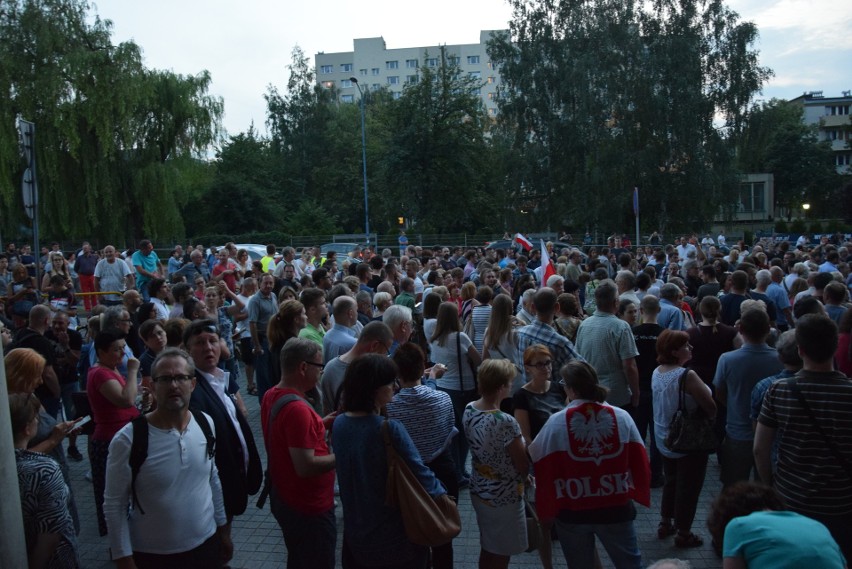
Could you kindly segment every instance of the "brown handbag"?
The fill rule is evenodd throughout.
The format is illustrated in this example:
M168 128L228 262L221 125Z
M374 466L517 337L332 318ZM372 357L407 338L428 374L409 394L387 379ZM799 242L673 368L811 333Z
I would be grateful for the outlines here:
M394 448L389 433L388 421L384 420L381 429L387 453L388 471L386 490L386 505L398 507L401 513L407 537L413 543L424 546L434 547L448 543L461 532L461 522L457 505L446 493L435 499L428 494L420 482Z

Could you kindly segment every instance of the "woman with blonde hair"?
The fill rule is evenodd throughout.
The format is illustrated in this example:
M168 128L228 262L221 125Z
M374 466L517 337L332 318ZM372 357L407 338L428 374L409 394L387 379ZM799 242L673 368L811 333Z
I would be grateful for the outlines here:
M67 288L72 291L75 290L68 263L62 253L54 251L50 254L49 259L51 266L50 271L45 271L41 284L41 290L45 291L49 289L51 277L58 275L62 277Z
M510 397L520 389L525 380L522 365L523 360L518 348L518 338L514 329L518 322L513 313L513 307L511 298L503 293L495 297L492 304L491 318L485 333L483 345L483 360L492 359L503 359L508 360L516 367L516 373L510 393ZM504 410L508 412L510 405L505 405Z
M476 285L471 280L462 285L460 294L461 304L459 311L459 317L463 323L471 313L473 307L478 304L475 299L477 291Z

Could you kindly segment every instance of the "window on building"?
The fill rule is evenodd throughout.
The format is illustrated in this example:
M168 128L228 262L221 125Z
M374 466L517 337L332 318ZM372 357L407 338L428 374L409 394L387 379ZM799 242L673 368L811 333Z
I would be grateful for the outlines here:
M396 59L392 61L386 61L386 69L398 69L399 65L399 63Z
M494 117L492 116L496 116L496 109L492 108L489 108L488 111L488 115Z
M488 100L493 101L495 98L495 93L491 92L492 93L488 93L487 96Z
M456 65L456 66L460 64L460 57L454 56L450 56L446 59L450 65Z
M349 63L345 63L347 64L341 64L340 68L341 72L345 72L347 73L352 72L353 66L353 64Z
M392 98L395 100L401 98L402 93L397 91L392 93Z
M348 95L341 95L341 102L346 103L353 103L354 101L354 95L350 94Z
M496 82L496 78L493 76L488 76L487 79L487 83L489 84L493 84Z
M381 87L381 85L377 83L373 83L375 84L372 84L372 90L376 91L380 89Z
M368 71L366 70L368 69L360 69L359 71L359 75L362 76L366 76Z
M477 80L481 78L481 72L479 71L472 71L474 72L469 72L469 77L473 79L477 79Z
M476 55L474 56L467 56L467 64L470 65L478 65L480 62L480 56Z
M493 63L489 60L486 64L488 69L492 69L494 68Z
M833 106L825 106L825 114L834 116L835 115L849 115L850 106L846 105L837 105Z
M406 83L407 85L411 85L416 84L418 80L418 76L416 75L407 75L406 78Z
M416 59L407 59L405 63L407 68L418 68L419 64L418 60Z
M852 154L835 154L835 162L836 166L849 166L852 162Z
M321 83L324 88L330 88L334 87L334 81L324 81Z
M387 79L388 84L391 85L395 85L399 84L399 76L389 76Z
M372 68L371 70L371 74L374 76L376 76L380 74L380 68Z
M344 79L342 80L341 81L341 88L350 88L352 87L352 83L350 79Z
M744 183L740 185L740 199L738 205L738 209L740 213L760 213L765 212L765 182L751 182L749 183Z
M333 72L333 65L323 65L321 66L320 67L320 73L323 74L329 74Z
M437 67L438 62L437 58L427 58L426 61L426 65L429 67Z

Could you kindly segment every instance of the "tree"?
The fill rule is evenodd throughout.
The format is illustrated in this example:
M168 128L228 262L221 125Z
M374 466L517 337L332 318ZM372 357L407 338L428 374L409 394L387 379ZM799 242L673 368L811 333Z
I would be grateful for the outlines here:
M514 11L510 36L498 36L489 44L489 56L501 67L500 121L514 136L513 144L525 163L516 173L515 199L539 210L538 223L552 225L600 226L620 231L630 213L630 189L639 185L645 205L643 219L656 228L683 228L708 222L736 195L738 184L730 143L741 130L748 103L771 72L757 65L756 53L749 48L758 33L752 23L742 23L721 1L657 0L646 5L632 0L559 1L553 2L510 0Z
M199 157L218 136L223 102L207 94L211 78L205 71L192 77L144 68L140 48L132 42L111 44L111 23L90 14L88 4L80 0L0 0L0 89L11 96L0 99L0 199L5 207L7 224L14 224L21 216L10 212L22 211L17 198L22 167L16 146L15 117L22 116L37 123L36 150L44 232L59 237L93 237L114 240L181 236L184 230L180 209L197 177Z
M488 150L484 134L488 119L478 94L479 85L475 79L462 75L457 64L451 58L452 54L441 48L440 65L435 68L423 65L417 82L406 86L402 95L389 109L387 120L389 136L384 161L383 175L388 187L389 202L398 208L390 217L404 216L420 232L462 232L471 228L486 229L495 224L500 198L484 185Z
M834 208L840 181L835 169L833 153L829 141L819 141L816 127L805 125L803 121L803 108L796 104L774 99L766 103L754 106L748 114L744 130L739 142L737 156L740 169L744 172L766 172L774 174L775 205L790 219L794 213L800 211L802 203L811 203L815 215L836 215Z

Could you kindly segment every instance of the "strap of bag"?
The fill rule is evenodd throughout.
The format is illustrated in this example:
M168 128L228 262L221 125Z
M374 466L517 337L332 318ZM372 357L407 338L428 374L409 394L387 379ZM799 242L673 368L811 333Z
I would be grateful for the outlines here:
M684 382L685 378L689 371L689 368L685 368L679 377L679 396L678 411L685 411L685 395Z
M132 504L144 515L144 510L139 502L135 486L138 473L147 458L148 444L148 423L145 415L141 415L131 421L133 436L128 463L131 469L131 488Z
M464 391L463 380L463 373L461 352L460 337L461 332L457 332L457 353L458 365L459 377L460 391Z
M788 380L788 384L810 418L812 423L834 456L843 468L847 476L852 475L852 466L846 458L844 457L834 441L829 438L818 422L815 415L812 410L807 401L804 397L798 385L796 376Z
M202 412L191 408L190 410L196 422L204 434L206 442L206 450L209 461L215 458L215 446L216 440L214 436L209 422Z
M273 425L276 418L280 411L287 405L295 401L301 400L309 405L307 401L303 398L295 394L286 394L276 400L269 412L268 427L267 431L271 434ZM263 486L256 502L256 508L263 509L271 491L271 479L269 471L269 440L264 436L264 444L267 455L267 468L264 473L264 479Z

